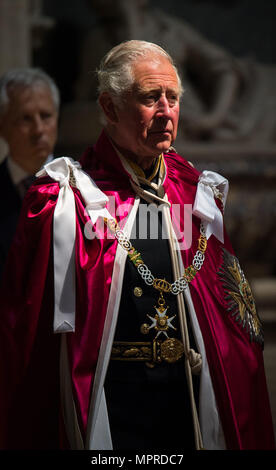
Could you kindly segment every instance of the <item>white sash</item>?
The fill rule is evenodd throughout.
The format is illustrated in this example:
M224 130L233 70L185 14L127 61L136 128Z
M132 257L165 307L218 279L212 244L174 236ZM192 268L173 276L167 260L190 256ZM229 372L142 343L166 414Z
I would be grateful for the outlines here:
M81 168L79 163L68 157L61 157L45 165L43 169L38 172L36 176L44 176L47 174L53 179L59 183L60 188L54 213L53 234L54 260L54 285L55 295L54 328L54 333L62 333L75 331L75 300L76 296L75 289L75 248L76 224L75 201L74 193L70 185L72 185L78 188L86 205L86 209L90 217L93 224L95 224L99 216L108 218L112 218L105 206L108 200L107 196L100 190L94 182Z

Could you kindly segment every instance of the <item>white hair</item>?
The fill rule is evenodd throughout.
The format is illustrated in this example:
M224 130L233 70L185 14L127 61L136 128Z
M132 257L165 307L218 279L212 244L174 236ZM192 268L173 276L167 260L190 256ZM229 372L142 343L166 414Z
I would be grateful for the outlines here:
M122 99L122 97L126 92L130 90L134 83L134 76L132 72L132 68L133 64L137 59L146 57L150 55L154 56L154 60L158 60L158 56L163 56L169 61L175 70L179 85L180 96L182 93L182 87L181 80L176 67L171 57L166 51L156 44L145 41L135 40L130 40L120 44L111 49L103 58L97 71L98 81L98 93L109 92L115 100Z
M60 100L60 96L58 88L53 79L47 74L39 68L15 68L17 69L12 69L3 74L0 79L0 116L4 114L8 107L10 98L9 97L9 90L19 87L26 88L31 87L37 85L47 86L51 93L55 107L56 107L57 111L59 110Z

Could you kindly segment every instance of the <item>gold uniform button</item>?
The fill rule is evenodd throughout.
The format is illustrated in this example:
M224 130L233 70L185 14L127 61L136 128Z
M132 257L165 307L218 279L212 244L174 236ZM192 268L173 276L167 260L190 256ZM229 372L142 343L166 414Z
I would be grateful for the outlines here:
M135 287L133 291L135 296L137 297L141 297L143 293L142 288L138 287Z
M147 323L143 323L145 324L142 324L140 328L140 332L145 335L149 333L150 329L149 325Z

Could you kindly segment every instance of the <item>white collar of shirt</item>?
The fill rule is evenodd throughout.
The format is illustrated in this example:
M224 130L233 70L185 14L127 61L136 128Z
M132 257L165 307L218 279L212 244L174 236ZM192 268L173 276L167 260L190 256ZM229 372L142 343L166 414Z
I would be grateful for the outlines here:
M15 186L17 185L27 177L31 175L27 172L13 160L11 156L8 156L7 161L7 165L12 181ZM48 163L53 159L53 155L49 155L45 161L43 166Z

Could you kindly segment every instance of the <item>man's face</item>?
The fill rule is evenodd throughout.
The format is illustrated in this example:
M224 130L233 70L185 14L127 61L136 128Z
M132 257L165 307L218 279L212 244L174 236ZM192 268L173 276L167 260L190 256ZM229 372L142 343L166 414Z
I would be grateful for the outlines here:
M179 114L179 85L175 70L167 59L159 56L156 62L156 57L151 57L144 60L137 61L133 68L135 83L131 93L127 95L125 104L122 109L117 109L118 121L116 125L117 136L114 140L121 148L126 150L128 154L138 162L146 161L148 157L156 157L161 153L168 150L176 138Z
M10 100L8 109L0 124L0 132L2 136L8 143L10 154L15 161L23 168L28 171L37 171L41 166L49 154L52 153L57 139L57 124L58 114L50 91L47 86L38 84L33 87L19 87L9 90L9 96Z

